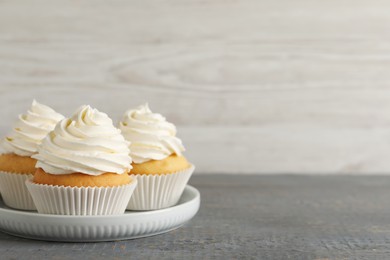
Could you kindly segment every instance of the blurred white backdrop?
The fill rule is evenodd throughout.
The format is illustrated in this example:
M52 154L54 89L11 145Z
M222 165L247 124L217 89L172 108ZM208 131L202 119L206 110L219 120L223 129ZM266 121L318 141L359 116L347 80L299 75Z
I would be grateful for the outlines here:
M276 173L342 173L359 174L390 173L390 66L389 1L370 0L292 1L281 0L271 1L244 0L238 1L127 1L38 1L5 0L0 2L0 133L4 135L10 129L18 114L27 110L34 98L68 116L80 105L89 104L107 113L116 121L130 108L148 101L152 110L163 114L178 127L178 136L182 138L187 150L186 155L197 167L197 173L248 173L253 174Z

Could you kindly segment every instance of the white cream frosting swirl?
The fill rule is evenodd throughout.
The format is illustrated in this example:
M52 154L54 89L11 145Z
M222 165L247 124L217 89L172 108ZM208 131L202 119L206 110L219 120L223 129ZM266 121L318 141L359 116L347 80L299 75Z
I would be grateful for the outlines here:
M129 144L121 134L121 131L113 126L112 120L104 113L85 105L79 108L75 114L70 118L64 119L57 124L54 130L50 132L39 147L38 153L32 157L38 160L35 168L41 168L46 172L52 174L68 174L76 172L96 176L108 172L120 174L128 172L131 168L132 159L129 155Z
M142 163L151 160L161 160L173 154L176 154L180 156L185 149L180 139L176 137L176 128L173 124L166 121L165 117L157 113L152 113L147 104L144 104L135 109L129 110L125 113L122 120L119 124L119 127L122 131L123 136L130 142L131 157L135 163Z
M39 145L49 132L53 130L57 122L65 117L56 112L51 108L45 105L38 103L34 99L31 106L26 114L19 115L18 120L15 124L12 132L4 138L1 144L5 153L14 153L21 156L30 156L36 153Z

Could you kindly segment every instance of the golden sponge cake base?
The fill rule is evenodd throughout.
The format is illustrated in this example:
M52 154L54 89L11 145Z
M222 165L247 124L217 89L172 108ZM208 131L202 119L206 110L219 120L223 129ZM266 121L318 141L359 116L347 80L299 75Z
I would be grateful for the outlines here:
M20 156L12 153L8 153L6 154L0 154L0 171L11 172L9 173L29 174L33 174L36 170L35 168L36 160L28 156Z
M46 173L42 168L38 168L34 175L33 182L39 184L56 185L60 186L77 187L111 187L125 185L131 183L131 178L126 173L122 174L110 173L104 173L100 175L96 176L89 175L81 173L73 173L69 174L57 175Z
M159 175L172 173L184 170L190 167L190 165L186 158L183 156L172 155L162 160L153 160L138 164L133 163L132 165L133 169L128 174L152 175Z

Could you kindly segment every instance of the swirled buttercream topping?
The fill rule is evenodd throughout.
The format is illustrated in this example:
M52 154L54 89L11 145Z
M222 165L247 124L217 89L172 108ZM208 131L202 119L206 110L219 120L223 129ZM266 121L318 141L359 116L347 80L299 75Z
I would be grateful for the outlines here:
M64 118L62 115L56 112L51 108L45 105L38 103L34 99L31 106L26 114L19 115L18 120L15 124L11 133L2 140L2 147L5 153L14 153L21 156L30 156L36 153L39 145L49 132L53 130L57 122Z
M121 131L113 126L112 120L104 113L85 105L79 108L75 114L70 118L64 119L58 123L53 131L48 134L39 147L38 153L32 157L38 160L35 168L41 168L46 172L52 174L68 174L76 172L92 175L99 175L108 172L120 174L128 172L131 168L132 159L129 155L129 144L121 134Z
M122 120L119 124L119 126L125 139L130 142L131 157L135 163L142 163L151 160L161 160L173 154L176 154L180 156L185 149L180 139L176 137L176 127L171 123L166 121L165 117L160 114L152 112L148 106L148 103L135 109L129 110L125 113Z

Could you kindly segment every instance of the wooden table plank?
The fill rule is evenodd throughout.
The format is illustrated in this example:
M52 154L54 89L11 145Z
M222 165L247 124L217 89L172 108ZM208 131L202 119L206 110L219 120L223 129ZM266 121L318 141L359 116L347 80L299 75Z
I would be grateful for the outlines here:
M238 259L258 257L266 259L306 259L341 258L366 259L371 257L386 258L390 252L390 205L388 201L390 194L390 178L385 177L311 176L248 176L226 175L204 175L192 177L191 183L200 190L202 197L201 209L194 219L181 228L169 233L152 237L125 241L97 243L61 243L27 240L0 233L0 259L46 258L63 259L115 259L132 257L169 259L176 258L215 258L220 259L233 258Z
M201 172L222 173L357 173L388 172L390 161L387 156L390 152L389 135L390 87L389 0L293 0L272 0L267 1L251 0L229 1L176 0L160 1L126 0L96 1L2 0L0 6L0 133L4 134L9 131L16 115L25 111L34 97L68 116L80 105L89 104L109 114L115 121L121 117L125 110L148 101L152 109L160 112L178 126L178 136L182 138L188 150L187 154Z

